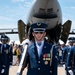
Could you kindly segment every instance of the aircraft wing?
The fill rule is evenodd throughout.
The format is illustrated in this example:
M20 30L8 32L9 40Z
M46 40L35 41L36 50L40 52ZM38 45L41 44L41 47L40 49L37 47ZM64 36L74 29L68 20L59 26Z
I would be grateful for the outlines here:
M65 22L62 27L62 30L60 39L65 43L66 43L67 39L68 38L71 27L71 25L72 21L69 20Z
M20 44L23 40L24 37L25 39L25 25L23 21L21 20L19 20L18 23L18 31L20 42Z
M20 42L21 44L23 40L27 38L28 34L29 24L30 26L29 22L27 25L21 20L19 20L18 23L18 33Z

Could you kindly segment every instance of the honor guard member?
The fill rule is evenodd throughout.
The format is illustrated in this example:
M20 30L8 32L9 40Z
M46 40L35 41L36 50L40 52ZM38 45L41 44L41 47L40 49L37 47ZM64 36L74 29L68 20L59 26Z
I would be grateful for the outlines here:
M1 73L2 63L1 60L2 62L1 54L1 50L0 53L0 75L1 75ZM0 48L2 44L0 42Z
M0 58L1 62L0 60L1 64L1 68L0 75L9 75L9 69L10 65L12 65L13 56L12 51L12 45L11 47L8 43L9 41L9 37L8 37L5 35L1 35L1 40L2 44L0 46L0 54L1 58L0 56L1 60Z
M73 37L72 37L68 38L69 43L68 41L69 46L65 48L63 56L63 66L65 67L66 73L68 75L70 75L67 68L68 62L67 64L68 57L70 53L71 49L72 51L74 41Z
M69 53L68 52L67 64L68 73L71 75L75 75L75 46L72 46L71 45L71 49ZM70 40L71 38L73 43L71 44L73 45L74 42L75 44L75 37L71 37Z
M57 75L57 64L56 59L57 61L56 57L56 53L57 55L56 50L56 49L54 45L50 44L44 40L44 39L46 35L46 30L47 24L43 23L35 23L31 25L31 27L33 30L32 34L34 38L34 39L33 43L29 46L26 54L25 57L22 69L21 70L21 74L23 72L24 68L28 67L27 74L28 75Z

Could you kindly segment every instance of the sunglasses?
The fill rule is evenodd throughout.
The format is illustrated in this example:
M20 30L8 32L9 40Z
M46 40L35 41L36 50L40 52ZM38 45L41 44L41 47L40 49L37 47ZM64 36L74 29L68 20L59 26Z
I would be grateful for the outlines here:
M38 34L43 34L45 32L35 32L33 33L37 34L40 33Z

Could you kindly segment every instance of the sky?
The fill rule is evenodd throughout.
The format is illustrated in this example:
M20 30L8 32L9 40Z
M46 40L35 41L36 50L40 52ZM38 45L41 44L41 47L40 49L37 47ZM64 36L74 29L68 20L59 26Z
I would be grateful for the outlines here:
M27 15L29 9L31 5L34 0L0 0L0 29L5 28L17 28L18 20L20 20L20 19L24 21L25 23ZM72 21L72 25L71 30L75 28L75 13L74 15L75 11L75 0L58 0L58 1L60 4L62 12L62 15L63 23L67 21L67 20L71 20ZM11 35L7 35L9 36L11 40L19 40L18 35L19 34L9 34Z

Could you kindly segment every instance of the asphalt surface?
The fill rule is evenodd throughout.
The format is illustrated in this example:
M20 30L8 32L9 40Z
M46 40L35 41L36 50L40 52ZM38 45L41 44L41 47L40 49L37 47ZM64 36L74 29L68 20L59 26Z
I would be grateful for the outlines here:
M11 66L10 69L9 75L17 75L18 66ZM61 66L59 67L58 68L58 75L65 75L65 71L63 67ZM27 69L25 69L23 73L23 75L27 75L26 74Z

